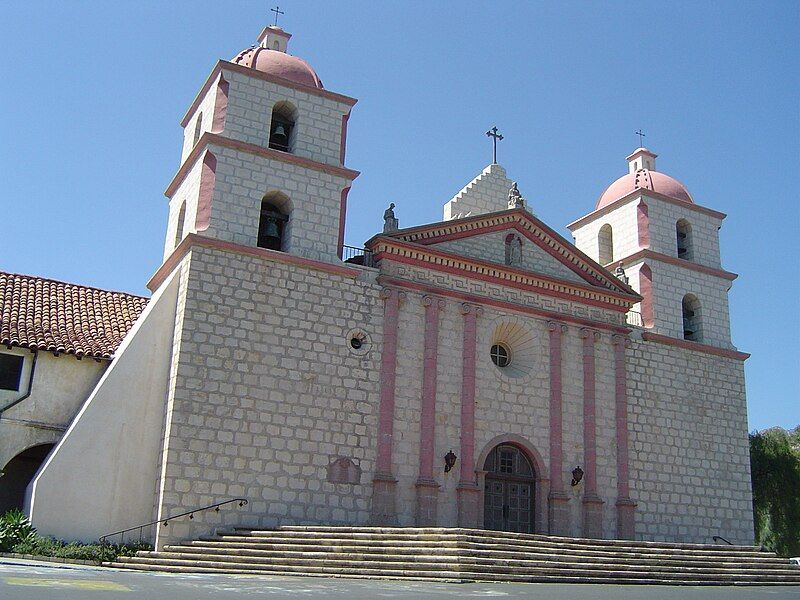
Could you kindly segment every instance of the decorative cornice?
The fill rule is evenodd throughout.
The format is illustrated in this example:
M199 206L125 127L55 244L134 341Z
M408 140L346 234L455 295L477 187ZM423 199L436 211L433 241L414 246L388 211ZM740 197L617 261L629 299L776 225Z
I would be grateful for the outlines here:
M642 337L645 341L649 341L714 355L743 361L750 357L750 354L734 350L716 347L692 341L674 338L663 335L650 332L643 332Z
M357 99L323 89L308 86L273 75L261 72L254 69L223 60L219 60L215 65L181 121L181 126L185 127L191 119L194 113L215 81L217 77L223 69L243 74L260 80L267 81L314 95L324 97L347 105L351 107L357 103Z
M626 294L585 284L581 284L478 259L466 257L437 249L387 237L375 238L372 246L376 260L389 260L480 280L499 285L569 300L620 312L627 312L632 305L642 300L638 294Z
M632 288L618 279L609 271L577 248L526 210L518 208L467 217L399 230L388 235L382 234L375 236L367 242L366 246L370 247L382 239L387 238L409 242L423 246L427 246L451 240L494 232L513 228L564 265L579 275L588 283L595 286L599 284L608 289L627 294L638 295Z
M379 275L377 279L379 284L401 287L423 293L429 293L456 299L462 302L462 307L469 304L476 305L491 306L505 310L533 316L549 321L569 323L580 326L589 326L595 329L623 334L628 334L631 330L625 326L591 320L528 306L519 305L514 303L438 287L430 285L383 275ZM481 316L482 310L478 307L476 311L476 316ZM565 332L567 325L563 325Z
M648 249L642 249L633 254L618 260L614 260L612 264L618 264L629 265L640 260L652 259L661 262L689 269L698 272L722 278L727 280L732 281L738 278L738 274L715 268L702 265L688 260L675 257L661 253Z
M696 212L722 220L726 218L727 214L695 204L691 204L659 193L654 191L642 189L637 189L605 206L586 215L574 221L566 226L571 232L592 221L613 211L627 203L642 196L659 200Z
M252 247L207 237L193 233L187 235L164 262L147 284L148 289L154 292L187 254L193 247L205 247L238 254L258 257L267 260L300 266L341 276L356 279L359 275L359 270L340 265L297 256L278 251L257 247Z
M211 144L286 163L322 172L351 181L359 176L360 172L338 166L330 165L292 154L245 142L209 132L204 132L164 192L166 197L171 198L188 173L207 147Z

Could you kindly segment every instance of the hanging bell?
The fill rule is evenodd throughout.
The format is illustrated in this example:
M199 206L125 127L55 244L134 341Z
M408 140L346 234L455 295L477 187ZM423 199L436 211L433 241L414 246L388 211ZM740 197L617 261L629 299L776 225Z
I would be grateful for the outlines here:
M265 233L265 237L280 239L280 232L277 220L273 218L269 218L266 224Z

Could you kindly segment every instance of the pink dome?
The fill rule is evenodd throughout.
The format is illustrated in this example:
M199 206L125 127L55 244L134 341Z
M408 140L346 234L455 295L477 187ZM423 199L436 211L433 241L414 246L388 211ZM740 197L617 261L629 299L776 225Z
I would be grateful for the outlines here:
M634 173L630 173L621 177L612 183L603 193L597 202L596 209L600 209L625 196L639 189L649 190L690 204L695 203L685 186L675 179L663 173L646 169L640 169Z
M307 86L322 89L324 86L314 70L307 62L300 58L280 51L267 49L260 46L258 46L241 51L231 62L273 75Z

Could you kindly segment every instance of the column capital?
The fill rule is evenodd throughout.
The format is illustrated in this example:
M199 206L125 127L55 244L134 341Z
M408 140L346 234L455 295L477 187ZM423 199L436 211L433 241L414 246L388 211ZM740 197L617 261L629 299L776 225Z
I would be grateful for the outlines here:
M465 316L471 313L478 317L482 316L484 312L483 307L465 302L461 304L460 310L461 314Z
M581 328L580 334L582 339L587 340L591 342L596 342L600 340L601 334L597 331L587 327L583 327L585 328Z
M435 305L439 310L443 310L446 305L446 300L440 297L426 294L421 297L421 302L426 308Z
M620 345L626 348L631 347L631 340L627 335L615 334L612 337L612 343L615 347Z
M389 300L392 296L396 295L399 303L406 299L406 293L395 288L391 287L385 287L381 289L379 294L380 298L385 301Z
M547 322L548 330L552 333L558 332L562 334L567 332L568 328L567 325L559 321L551 320Z

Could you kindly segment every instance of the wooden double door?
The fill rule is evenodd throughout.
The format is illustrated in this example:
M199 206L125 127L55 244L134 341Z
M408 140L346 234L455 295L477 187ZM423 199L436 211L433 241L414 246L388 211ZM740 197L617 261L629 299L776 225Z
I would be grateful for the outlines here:
M499 445L490 453L484 466L486 472L484 498L484 527L488 529L526 533L534 533L535 479L534 472L530 462L520 449L510 445Z

